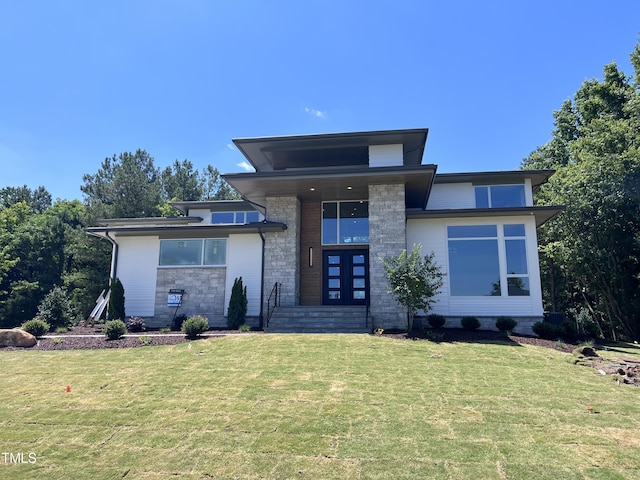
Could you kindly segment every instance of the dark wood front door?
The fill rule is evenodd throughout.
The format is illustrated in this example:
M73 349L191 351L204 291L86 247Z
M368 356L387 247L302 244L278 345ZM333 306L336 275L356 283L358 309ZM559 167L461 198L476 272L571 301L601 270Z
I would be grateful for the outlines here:
M323 305L366 305L369 294L369 262L367 250L325 250L323 254Z

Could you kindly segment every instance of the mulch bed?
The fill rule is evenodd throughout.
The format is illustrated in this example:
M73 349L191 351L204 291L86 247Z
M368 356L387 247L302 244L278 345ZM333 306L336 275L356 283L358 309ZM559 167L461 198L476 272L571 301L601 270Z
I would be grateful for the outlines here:
M173 345L194 341L186 338L183 333L176 331L166 333L155 330L131 333L126 335L132 335L115 340L109 340L102 334L102 326L98 325L94 327L85 327L79 326L71 328L67 333L51 333L59 338L39 338L37 344L28 350L86 350L116 348L130 348L148 346ZM236 334L240 332L236 330L211 330L205 333L210 334L199 338L208 338L212 335L226 335L231 333ZM20 349L19 347L0 347L0 350L13 350ZM82 337L76 335L87 335ZM98 337L88 335L99 335Z

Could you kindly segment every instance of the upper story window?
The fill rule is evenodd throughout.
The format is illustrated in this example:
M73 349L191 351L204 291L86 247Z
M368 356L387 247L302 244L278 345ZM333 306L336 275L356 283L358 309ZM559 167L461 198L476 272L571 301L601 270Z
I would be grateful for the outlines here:
M517 185L502 185L480 186L475 186L475 192L476 208L492 208L521 207L526 206L525 188L522 183Z
M226 262L227 239L221 238L214 239L196 239L160 240L160 251L159 266L224 266Z
M323 202L322 225L322 245L347 244L369 244L369 238L368 201L363 200L359 201Z
M213 212L211 218L211 224L245 224L260 221L260 214L256 211L232 211L230 212Z

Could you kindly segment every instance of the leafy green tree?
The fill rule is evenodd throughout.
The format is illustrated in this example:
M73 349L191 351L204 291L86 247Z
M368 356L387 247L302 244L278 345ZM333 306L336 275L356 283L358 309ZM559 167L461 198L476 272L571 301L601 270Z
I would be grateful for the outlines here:
M108 307L108 319L113 320L119 319L122 320L126 318L125 309L125 295L124 286L118 278L113 278L111 285Z
M49 324L52 329L59 327L66 327L71 326L77 323L78 317L69 300L67 291L61 287L55 286L44 298L38 307L36 319L41 320Z
M43 186L41 186L33 190L32 190L25 185L21 187L7 187L0 189L0 209L9 207L17 203L23 202L28 205L33 212L41 213L51 206L52 202L51 196Z
M153 158L144 150L139 149L134 153L124 152L119 155L105 158L98 172L93 175L87 174L83 176L84 185L80 189L86 196L86 203L91 213L97 218L124 218L147 217L159 215L158 207L162 204L161 176L159 170L155 167Z
M567 100L555 114L555 128L550 141L537 149L522 163L524 168L552 168L558 171L537 194L537 199L546 204L564 204L567 208L564 214L541 228L539 236L545 307L554 311L567 311L584 320L586 311L602 333L615 338L621 334L629 338L640 337L640 216L640 87L638 83L640 62L640 46L636 46L631 58L637 74L635 85L613 63L604 66L604 81L586 80L571 100Z
M203 196L202 200L236 200L241 198L239 194L223 179L218 169L210 165L208 165L203 171L202 177L203 179Z
M188 201L201 200L203 196L203 182L201 176L198 171L194 169L192 162L186 159L180 162L176 159L171 166L164 169L161 175L164 198L182 201Z
M418 310L423 310L426 314L434 302L434 298L443 284L444 273L434 260L436 254L432 253L422 258L421 254L422 248L421 244L415 244L410 255L405 249L399 256L381 259L386 272L389 284L388 291L407 311L407 330L412 331L414 318Z
M248 303L247 298L247 287L243 285L242 277L239 277L234 280L234 284L232 288L228 309L227 322L228 327L232 329L238 329L241 325L245 324Z

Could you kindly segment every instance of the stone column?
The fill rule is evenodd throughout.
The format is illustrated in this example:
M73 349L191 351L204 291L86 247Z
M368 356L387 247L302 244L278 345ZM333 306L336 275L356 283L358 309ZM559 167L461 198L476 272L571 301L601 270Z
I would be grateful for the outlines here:
M297 197L293 196L285 197L267 197L266 202L266 219L270 221L281 222L287 225L287 229L283 232L265 232L264 287L265 312L267 307L266 303L276 281L282 284L280 299L282 306L293 306L299 304L299 267L300 221L300 203Z
M387 291L388 285L385 271L380 259L399 255L406 247L405 184L387 184L385 185L369 185L369 239L370 287L370 311L372 316L374 328L406 328L406 318L401 305L397 303Z

